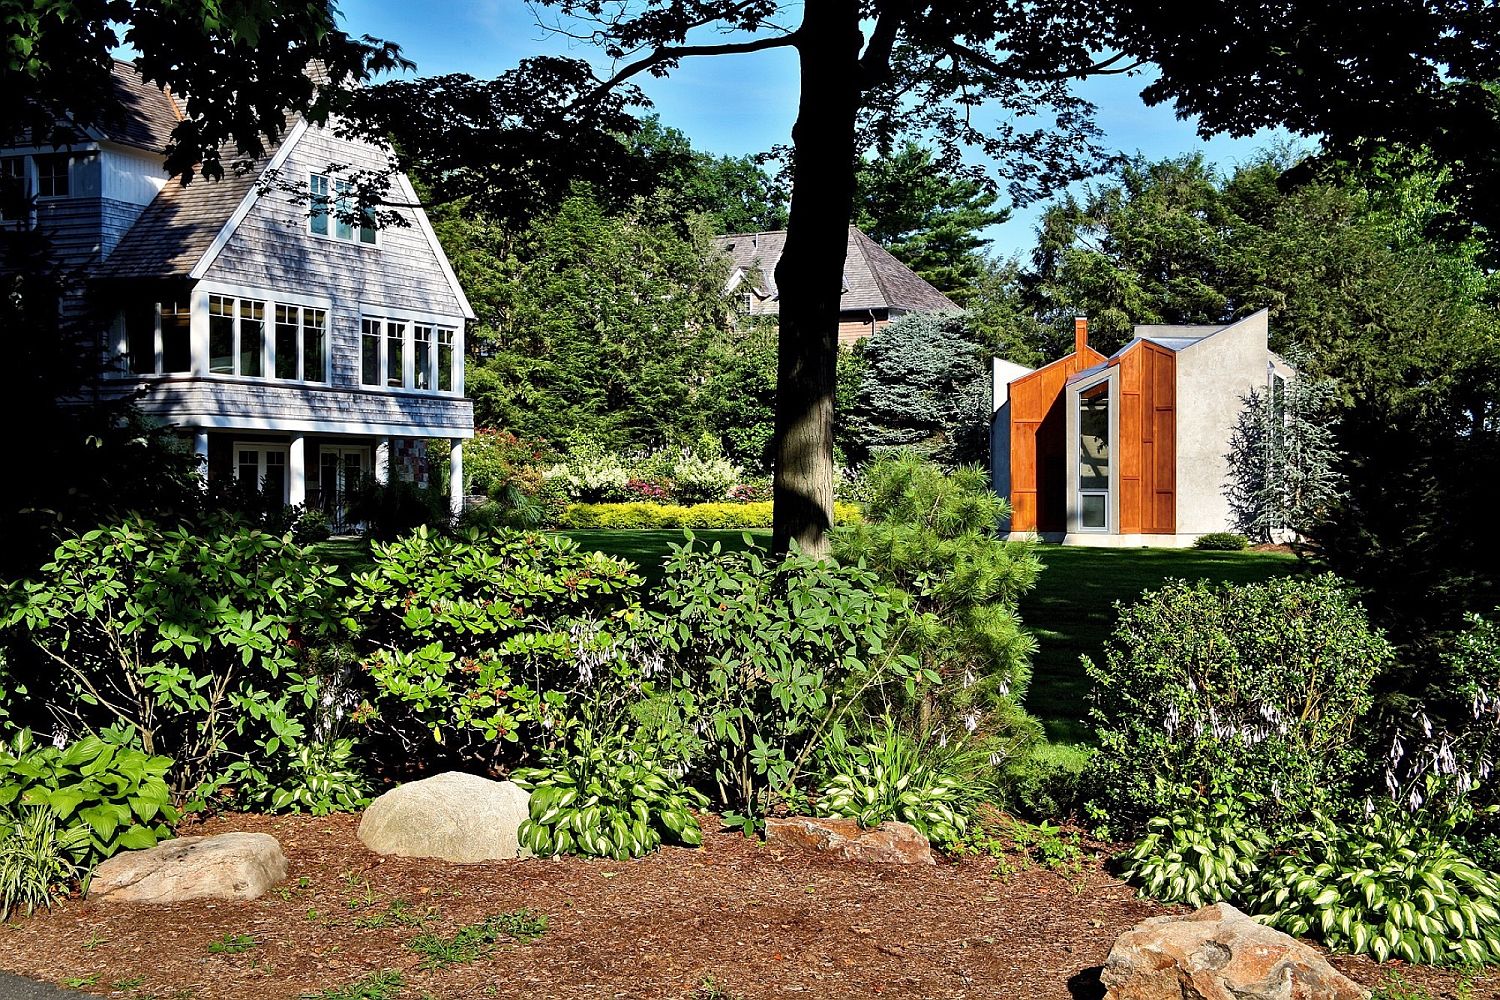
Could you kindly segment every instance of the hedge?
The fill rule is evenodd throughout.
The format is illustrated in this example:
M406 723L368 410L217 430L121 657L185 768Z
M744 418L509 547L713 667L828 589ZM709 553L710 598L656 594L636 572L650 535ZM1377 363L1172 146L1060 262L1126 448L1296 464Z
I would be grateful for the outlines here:
M570 504L562 515L560 527L571 529L613 529L636 530L684 528L705 529L768 528L772 526L772 503L768 501L745 503L706 503L688 506L647 502L625 503ZM834 503L835 523L852 523L859 520L859 507L850 503Z

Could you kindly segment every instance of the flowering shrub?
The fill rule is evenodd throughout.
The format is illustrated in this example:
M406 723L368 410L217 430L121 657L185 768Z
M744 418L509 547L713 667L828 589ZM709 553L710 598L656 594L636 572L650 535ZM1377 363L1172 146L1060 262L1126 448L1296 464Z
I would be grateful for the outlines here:
M719 454L698 451L692 448L683 448L676 455L671 472L677 500L689 504L722 501L744 472L739 467Z
M627 483L625 489L632 499L646 502L665 501L670 493L668 487L657 482L632 477Z
M772 492L769 482L744 482L733 487L728 491L727 500L736 503L746 503L768 501L772 498Z
M769 502L751 503L717 503L688 506L655 503L575 504L566 508L559 521L561 527L577 529L605 529L642 530L682 528L703 529L771 528L773 505ZM849 504L835 503L835 523L840 524L855 524L860 518L859 509Z
M545 479L560 481L566 485L570 498L584 502L617 502L628 498L626 486L632 476L619 455L591 441L583 441L569 448L565 461L549 467L544 474Z
M1294 821L1318 808L1352 800L1352 783L1363 770L1361 718L1371 705L1371 679L1393 657L1392 649L1337 578L1328 575L1241 586L1174 581L1123 609L1103 664L1084 663L1095 686L1093 711L1100 747L1090 767L1094 811L1129 826L1166 813L1173 806L1162 787L1204 786L1217 779L1263 798L1263 820L1275 825Z

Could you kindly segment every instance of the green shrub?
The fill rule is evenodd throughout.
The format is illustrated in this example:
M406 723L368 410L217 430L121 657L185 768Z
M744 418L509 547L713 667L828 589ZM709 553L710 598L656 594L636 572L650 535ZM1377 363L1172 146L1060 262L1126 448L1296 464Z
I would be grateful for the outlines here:
M1033 820L1062 819L1079 813L1083 803L1084 775L1093 753L1091 748L1040 742L1009 766L1001 783L1003 800L1008 810Z
M913 737L887 716L881 724L861 730L854 741L836 733L819 752L820 785L817 803L819 815L851 817L868 829L890 819L908 823L936 846L950 848L962 841L974 808L985 798L994 775L985 750L958 740L945 746L935 740Z
M133 746L134 731L107 729L96 735L88 735L62 749L37 743L28 729L18 733L9 746L0 747L0 810L45 811L55 820L74 860L86 870L120 850L148 848L171 835L171 827L180 817L173 807L166 777L173 763L168 757L149 756Z
M12 809L0 809L0 923L8 919L13 909L23 908L28 916L39 906L50 907L53 902L67 893L70 886L86 876L87 868L76 861L76 856L86 840L83 827L74 827L71 831L59 830L57 817L51 809L35 806L22 806Z
M1261 805L1258 796L1226 794L1203 797L1189 789L1178 789L1183 803L1167 816L1150 819L1145 836L1123 856L1123 878L1154 899L1197 907L1224 901L1248 910L1257 890L1259 877L1272 849L1272 839L1260 828L1256 815Z
M874 571L900 611L898 650L917 659L922 670L916 678L865 690L864 697L876 715L890 711L918 732L973 733L1008 744L993 748L1004 757L1015 757L1040 737L1040 726L1018 708L1029 679L1029 661L1036 641L1022 626L1015 605L1034 585L1041 566L1030 543L1002 541L998 526L1008 514L1008 504L992 492L987 472L972 466L947 473L930 463L908 455L879 461L866 472L868 496L862 523L836 531L833 552L844 563L861 563Z
M1451 821L1433 825L1388 808L1361 824L1341 827L1325 821L1314 822L1289 839L1289 853L1264 874L1258 908L1273 926L1297 936L1318 936L1330 949L1372 955L1378 962L1397 957L1409 962L1442 965L1481 965L1500 961L1500 878L1477 865L1456 843Z
M1262 797L1269 825L1292 822L1317 807L1350 802L1352 781L1369 770L1360 752L1361 719L1371 704L1371 679L1392 657L1391 648L1337 578L1327 575L1241 586L1173 581L1122 610L1102 666L1084 659L1094 686L1092 715L1100 743L1088 775L1094 812L1127 827L1172 808L1160 789L1184 786L1205 787L1217 780Z
M732 813L725 818L750 830L775 800L796 792L799 772L836 717L850 706L832 701L831 693L848 683L875 683L888 673L909 673L909 662L884 653L893 611L867 570L813 559L795 552L771 563L760 551L725 553L717 544L706 550L691 543L673 548L656 600L656 632L668 655L678 694L702 728L718 799Z
M743 503L701 503L690 506L648 502L625 503L571 504L562 512L560 527L575 529L654 530L680 528L698 529L771 528L773 504L769 501ZM835 522L841 524L857 523L860 517L859 508L852 504L835 503Z
M225 782L233 787L237 808L270 812L307 812L314 816L324 816L334 813L360 811L370 802L371 784L363 773L357 754L359 748L353 739L344 737L320 743L307 743L282 749L263 760L235 762L226 773Z
M1216 551L1242 551L1248 548L1249 540L1243 535L1231 532L1213 532L1199 536L1194 542L1194 547L1201 550Z
M512 773L512 779L531 792L529 818L520 825L520 842L539 856L581 854L625 860L655 851L666 841L694 847L702 843L701 828L687 806L706 807L707 799L683 785L660 764L644 760L631 760L620 754L621 746L596 746L569 754L556 766L520 769Z
M490 765L529 727L527 744L543 745L548 738L538 725L546 706L596 672L629 670L626 640L636 618L640 579L629 562L582 549L565 537L508 530L450 538L420 529L408 537L373 547L374 568L354 576L351 610L358 617L363 664L373 685L378 724L410 753L427 758L442 752Z
M304 706L315 701L316 679L297 672L302 650L341 630L340 580L309 551L285 539L239 526L164 530L147 521L136 520L101 528L63 542L36 579L9 586L0 594L0 628L12 633L11 676L25 683L28 709L39 723L46 713L60 714L75 731L97 730L116 724L134 727L148 756L167 755L177 762L170 780L175 793L188 793L228 766L232 757L268 753L269 739L301 736Z

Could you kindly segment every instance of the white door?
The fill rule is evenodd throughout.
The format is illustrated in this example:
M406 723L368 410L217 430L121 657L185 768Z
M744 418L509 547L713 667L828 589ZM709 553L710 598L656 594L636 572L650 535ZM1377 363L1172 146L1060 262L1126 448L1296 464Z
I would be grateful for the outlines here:
M252 483L266 495L284 504L288 503L288 450L286 445L235 442L235 478L241 482Z

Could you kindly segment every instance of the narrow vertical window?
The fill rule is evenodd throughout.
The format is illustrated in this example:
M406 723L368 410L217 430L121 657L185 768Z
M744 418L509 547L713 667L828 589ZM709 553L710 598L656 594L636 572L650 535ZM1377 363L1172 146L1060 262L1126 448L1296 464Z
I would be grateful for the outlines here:
M156 370L156 304L143 301L127 307L124 318L126 337L126 347L129 370L135 374L153 374Z
M367 385L379 385L381 380L381 357L382 323L379 319L362 319L361 358L361 383Z
M262 453L264 457L264 474L260 483L263 494L284 504L287 494L287 455L279 450L268 450Z
M1084 391L1080 397L1078 414L1079 456L1080 528L1106 531L1109 527L1110 467L1110 423L1108 382Z
M52 197L62 198L70 195L69 172L69 155L64 153L39 155L34 158L37 174L37 192L39 197L47 198Z
M335 190L334 213L335 236L339 239L348 241L353 239L354 229L351 220L353 209L350 195L351 185L347 180L335 180L334 185Z
M304 308L302 312L303 336L302 379L312 382L324 382L326 378L325 342L326 334L326 311L319 309Z
M238 374L243 376L260 377L263 373L263 358L265 347L265 303L241 299L239 303L239 357Z
M161 304L159 321L161 330L162 372L167 373L190 372L191 366L190 304L185 301L165 302Z
M454 384L454 365L455 361L454 350L455 331L451 329L437 329L437 390L443 392L452 392Z
M360 211L361 223L357 233L360 244L374 245L376 241L375 210L373 206L367 206Z
M299 341L300 335L298 307L277 305L275 309L274 342L274 374L277 379L294 380L299 379Z
M433 386L432 374L433 358L433 327L417 324L414 328L414 388L421 390L431 390Z
M312 233L320 235L328 235L329 193L327 175L311 174L309 183L310 227Z
M387 387L401 387L405 385L404 369L406 324L387 320L387 341L386 345L387 357L386 383Z
M235 337L234 332L234 299L211 294L209 301L209 371L216 374L232 374L234 370Z

